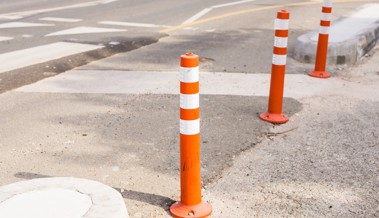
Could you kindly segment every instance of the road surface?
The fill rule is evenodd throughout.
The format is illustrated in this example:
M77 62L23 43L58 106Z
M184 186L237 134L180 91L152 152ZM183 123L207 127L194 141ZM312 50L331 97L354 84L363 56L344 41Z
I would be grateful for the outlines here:
M376 122L378 105L377 86L377 57L367 57L369 63L350 69L344 66L337 68L331 67L333 78L329 80L314 80L304 74L314 66L288 59L284 107L284 112L290 116L290 123L277 127L259 120L257 115L267 110L267 99L272 55L274 18L278 10L285 9L291 12L289 51L298 35L318 28L320 13L320 1L200 1L134 1L101 0L97 1L16 1L4 3L0 11L0 59L3 64L0 68L1 141L0 182L6 184L24 179L63 176L83 177L105 183L119 190L123 195L131 217L166 217L168 206L179 198L178 97L177 73L179 56L189 50L199 54L201 59L202 165L204 197L213 204L216 217L246 217L247 213L258 217L303 216L343 217L372 216L377 215L377 185L378 147ZM338 19L368 1L336 1L332 19Z

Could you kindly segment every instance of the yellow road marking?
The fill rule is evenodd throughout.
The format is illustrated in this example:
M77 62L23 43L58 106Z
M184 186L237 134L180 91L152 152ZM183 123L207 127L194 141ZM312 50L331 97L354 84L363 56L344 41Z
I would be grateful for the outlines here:
M203 19L189 23L171 27L166 29L161 30L158 32L162 33L166 33L170 32L187 27L194 26L200 24L206 23L212 21L222 19L228 17L244 14L249 13L266 10L277 8L281 8L294 6L313 5L317 4L321 4L321 2L301 2L299 3L291 3L279 5L275 5L262 7L243 10L238 11L225 14L217 16L210 17L205 19ZM361 0L363 1L355 0L337 0L332 3L337 3L358 2L366 2L370 0Z

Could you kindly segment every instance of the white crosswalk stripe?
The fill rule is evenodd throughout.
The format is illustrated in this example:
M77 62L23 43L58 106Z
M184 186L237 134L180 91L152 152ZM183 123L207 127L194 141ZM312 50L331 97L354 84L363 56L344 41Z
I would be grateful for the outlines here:
M14 20L18 19L22 19L23 17L22 16L10 15L0 15L0 19Z
M45 18L41 18L38 20L45 21L61 22L66 22L70 23L79 22L83 20L81 19L66 18L50 17L43 17Z
M102 46L93 45L85 44L74 43L62 42L54 43L27 49L10 52L8 53L0 54L0 63L2 63L0 66L0 73L2 73L13 70L18 69L32 65L42 63L53 60L76 54L98 49L104 47Z
M69 9L73 9L90 7L107 4L118 1L120 0L97 0L95 1L91 1L80 3L69 5L57 7L47 8L42 9L30 10L18 12L4 14L0 14L0 17L18 17L22 18L24 16L31 16L43 13L53 12L57 11L61 11Z
M84 27L77 27L60 31L48 34L45 36L53 36L66 35L83 34L100 33L119 32L123 32L128 30L122 29L116 29L106 28L90 27L86 27L82 26Z
M34 65L39 64L58 59L68 56L102 48L105 46L101 46L77 43L61 42L57 42L49 44L43 45L0 54L0 74ZM9 35L15 29L29 28L52 27L62 25L65 23L76 23L84 20L83 19L66 17L53 16L49 16L37 18L40 22L36 21L24 22L11 20L24 18L20 14L13 14L0 14L0 21L3 20L0 24L0 29L10 29L7 35L0 35L0 42L6 43L7 41L16 40L20 41L26 38L40 37L38 35L30 34L30 32L15 33L18 35ZM45 37L71 35L86 34L113 33L129 31L124 27L157 28L164 28L169 26L143 23L112 21L98 21L96 24L119 26L122 28L114 28L86 26L78 26L71 28L56 31L57 28L54 28L55 32L51 31L43 34ZM106 4L118 0L97 0L96 3ZM37 11L28 11L23 14L28 15L33 12L37 13ZM47 31L51 28L42 28L42 31ZM83 5L76 5L81 7ZM35 32L39 33L37 29Z
M151 24L143 23L128 22L110 21L100 21L99 24L110 25L120 26L137 27L155 28L166 28L170 26L162 25Z
M1 37L0 35L0 41L8 41L14 39L11 37Z
M21 22L20 22L10 22L6 23L0 24L0 29L11 28L18 28L33 27L50 26L56 26L53 24L35 23Z

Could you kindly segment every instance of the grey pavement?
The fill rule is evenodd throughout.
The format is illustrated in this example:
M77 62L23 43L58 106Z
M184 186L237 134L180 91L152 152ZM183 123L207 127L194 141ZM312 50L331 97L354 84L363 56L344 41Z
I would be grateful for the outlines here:
M378 217L378 187L379 175L377 113L379 98L377 90L379 54L372 51L363 64L350 68L335 68L333 78L326 80L311 78L303 74L312 66L299 63L289 58L285 93L284 112L290 116L290 122L278 127L259 120L258 114L267 111L268 78L271 64L273 16L276 10L265 10L243 15L230 17L171 32L157 43L129 52L120 54L0 95L0 129L2 153L0 161L0 182L4 184L36 178L71 176L99 181L117 190L122 194L131 218L154 218L169 217L168 208L175 201L179 200L179 103L177 78L178 56L187 50L193 50L200 55L204 82L201 97L202 170L204 199L214 206L214 217ZM297 36L315 28L310 23L318 23L319 9L314 3L300 7L293 6L292 36ZM335 16L351 10L362 3L340 3ZM204 15L204 19L227 13L228 9L223 8ZM263 7L275 2L255 2L253 8ZM256 20L258 17L263 20L247 24L246 20ZM245 6L241 5L235 9L243 10Z
M17 97L17 105L10 105L2 108L3 124L1 130L3 136L2 143L4 154L8 151L13 160L21 158L13 170L19 169L15 174L22 172L35 172L34 167L38 167L37 173L55 176L55 170L49 173L41 172L45 167L41 165L43 161L54 161L57 167L65 171L65 167L73 167L77 169L89 167L93 169L97 167L108 169L112 173L111 167L115 166L124 169L116 174L134 175L124 172L131 164L158 173L176 176L178 168L178 127L179 121L178 117L179 111L177 105L179 100L178 95L161 95L155 94L133 95L68 94L29 93L14 92L3 95L2 101L6 102ZM261 135L267 131L267 125L258 119L256 115L267 109L267 101L266 97L203 95L201 99L202 111L202 128L203 156L204 180L208 183L219 176L223 169L227 167L240 152L250 148L259 142ZM286 99L286 112L291 115L300 110L300 104L292 99ZM18 116L9 119L15 111ZM21 149L14 149L14 145L18 145ZM32 158L35 154L40 156L36 159ZM218 137L221 135L228 135L228 137ZM22 167L27 159L28 164ZM116 182L115 186L120 187Z
M178 30L162 33L169 35L161 38L159 42L146 47L123 54L117 54L105 60L96 61L78 68L85 70L111 70L144 71L175 71L178 64L177 57L184 51L190 51L199 54L202 70L211 72L248 73L270 73L273 41L273 19L276 15L276 9L271 9L242 14L243 19L252 22L242 22L239 16L233 16L216 20ZM288 48L289 52L287 63L287 74L301 74L308 73L313 67L312 59L304 61L305 54L315 57L315 41L309 48L307 43L299 43L298 38L304 34L313 35L319 26L321 10L319 5L305 5L301 6L284 6L278 9L287 9L291 12ZM342 17L354 12L366 2L336 2L333 8L332 23ZM222 16L223 10L216 10L204 17L204 19ZM328 67L333 74L336 68L332 63ZM257 2L256 8L262 7L261 3ZM354 27L348 30L354 32ZM345 34L339 34L337 37Z
M204 198L212 203L217 217L245 217L249 214L259 217L337 216L358 217L374 216L377 212L378 133L376 124L377 118L378 94L374 91L378 83L378 52L364 65L338 72L332 80L302 79L303 83L331 83L331 87L322 85L327 89L311 89L310 93L296 96L297 100L286 99L284 111L290 115L290 123L280 126L273 126L259 120L257 115L266 109L267 101L266 97L229 95L204 95L201 100L202 112L202 168L204 183ZM78 176L101 181L121 191L128 207L131 217L166 217L168 206L178 198L178 96L171 94L130 94L71 93L45 93L48 89L32 92L50 81L60 84L66 79L63 75L1 95L3 118L1 132L4 137L2 143L6 163L13 163L4 165L2 181L15 181L19 178L27 179L48 176ZM86 90L83 86L77 85L75 91ZM77 74L80 79L80 70L65 74ZM299 88L306 89L307 85L303 84ZM88 83L85 76L82 84ZM300 74L299 78L309 78Z
M213 72L270 73L273 39L273 22L277 10L286 9L291 12L289 47L290 52L295 46L297 37L318 27L320 12L320 2L294 2L289 0L277 2L276 0L264 1L244 1L240 4L235 4L224 6L227 1L188 2L179 0L174 3L169 1L149 2L93 0L94 1L68 1L62 2L50 0L48 4L38 1L17 3L7 2L1 10L0 19L2 27L2 33L0 37L1 53L0 57L9 57L8 53L22 50L21 56L34 56L32 48L63 42L78 43L78 47L87 44L106 47L89 52L82 53L74 49L65 55L75 54L61 58L51 56L51 60L47 62L20 62L25 59L11 58L2 59L5 63L14 62L21 66L30 66L0 74L0 92L7 91L80 66L86 65L83 69L128 70L136 71L141 70L158 71L163 70L176 70L177 62L177 57L185 51L192 51L201 55L202 69ZM367 1L357 1L352 2L336 1L333 10L332 21L351 12ZM288 57L287 74L302 74L308 72L312 66L298 62ZM180 25L206 8L214 8L198 19L207 21L197 24L193 23L186 27ZM127 52L113 57L95 65L87 65L89 62L113 55L120 52ZM47 36L62 31L69 30L76 34ZM46 18L65 19L74 19L78 22L63 22ZM101 32L91 33L90 28L101 28ZM168 28L162 26L177 27L174 31L164 31ZM49 57L49 45L43 52ZM153 43L148 49L138 49ZM113 32L116 28L123 32ZM154 27L148 27L142 24L147 24ZM133 22L138 26L130 26ZM36 9L42 8L43 13ZM30 24L38 26L29 26L24 24ZM139 50L128 52L135 49Z
M240 156L234 163L233 167L224 172L221 179L214 183L205 193L206 198L219 210L215 211L215 217L230 217L238 215L238 217L379 217L379 137L378 122L379 92L371 93L364 90L367 85L376 90L379 82L379 53L376 53L371 59L362 65L338 72L338 78L346 82L344 88L340 88L310 97L299 99L303 106L302 111L291 118L289 123L271 128L270 132L262 142ZM315 82L322 82L316 78Z

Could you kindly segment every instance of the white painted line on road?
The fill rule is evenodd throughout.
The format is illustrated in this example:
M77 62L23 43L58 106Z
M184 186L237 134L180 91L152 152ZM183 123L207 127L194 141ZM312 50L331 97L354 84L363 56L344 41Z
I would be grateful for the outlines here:
M181 24L186 24L191 23L197 20L202 17L206 14L210 12L211 10L219 8L231 6L246 3L255 1L257 0L241 0L243 1L238 1L224 4L216 5L204 9L188 19Z
M119 32L123 32L128 30L122 29L118 29L102 28L92 27L88 27L82 26L84 27L77 27L60 31L48 34L45 36L53 36L66 35L83 34L100 33Z
M134 27L138 27L155 28L167 28L171 26L163 25L149 24L145 23L141 23L127 22L109 21L102 21L97 23L100 23L98 24L110 25L123 26Z
M255 1L257 0L241 0L243 1L238 1L224 4L216 5L217 6L212 6L213 9L225 7L231 6L235 5L242 4Z
M73 70L68 72L60 74L54 77L47 78L36 83L22 87L16 90L20 92L57 93L81 93L104 94L179 94L179 72L114 71L110 70L101 71L87 70ZM200 86L201 94L254 96L267 96L269 93L270 79L270 74L221 73L206 72L201 72L200 77ZM345 86L346 81L339 80L334 78L315 83L314 78L301 74L286 74L285 92L283 96L288 97L299 98L311 96L329 92L331 90L337 90Z
M30 34L29 34L24 34L20 37L25 38L30 38L34 36Z
M186 27L182 29L187 30L192 30L193 31L199 29L199 27Z
M55 26L54 24L50 24L36 23L20 22L10 22L6 23L0 24L0 29L11 28L18 28L33 27L50 26Z
M2 73L13 70L53 60L80 53L98 49L104 47L102 46L93 45L85 44L74 43L62 42L58 42L50 44L17 51L1 54L0 55L0 63L2 63L0 66L0 73Z
M8 41L13 39L15 38L9 37L1 37L0 35L0 41Z
M4 14L0 14L0 17L18 16L22 17L34 15L44 13L56 11L71 9L81 8L85 7L96 6L100 5L107 4L118 1L119 0L98 0L96 1L88 2L71 5L43 9L24 11L20 12L16 12Z
M0 15L0 19L6 19L11 20L20 19L24 18L21 16L7 15Z
M107 4L119 1L117 0L102 0L101 3L102 4Z
M181 24L186 24L191 23L197 20L212 10L212 8L206 8L204 9L188 19Z
M50 17L43 17L45 18L41 18L38 20L45 21L61 22L66 22L71 23L78 22L82 21L82 19L78 19L66 18Z

